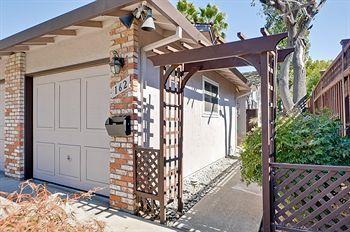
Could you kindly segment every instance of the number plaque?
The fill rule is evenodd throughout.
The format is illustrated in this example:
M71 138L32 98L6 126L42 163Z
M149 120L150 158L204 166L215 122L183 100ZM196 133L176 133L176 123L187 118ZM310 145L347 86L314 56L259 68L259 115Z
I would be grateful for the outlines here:
M117 83L116 84L114 87L114 97L115 97L126 91L129 87L130 89L130 84L131 80L130 76L127 76L126 78Z

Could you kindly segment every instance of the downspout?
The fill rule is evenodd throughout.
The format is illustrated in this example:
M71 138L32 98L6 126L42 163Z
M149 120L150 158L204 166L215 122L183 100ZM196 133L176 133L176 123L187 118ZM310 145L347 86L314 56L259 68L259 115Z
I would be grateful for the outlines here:
M141 129L140 127L141 133L141 138L140 145L143 146L144 140L144 104L143 100L144 96L144 86L147 86L147 83L144 82L144 74L146 73L147 69L147 57L146 53L153 50L154 49L167 45L180 40L183 38L183 30L179 25L176 29L176 33L175 34L145 46L140 49L141 56L140 57L140 73L139 71L140 79L140 85L141 111L141 118L140 116L141 124Z

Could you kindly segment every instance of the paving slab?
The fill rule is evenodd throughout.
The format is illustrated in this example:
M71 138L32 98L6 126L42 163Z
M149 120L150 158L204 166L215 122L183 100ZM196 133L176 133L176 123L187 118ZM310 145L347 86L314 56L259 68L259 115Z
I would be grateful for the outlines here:
M174 224L174 227L183 231L194 231L217 232L255 232L259 230L262 214L262 196L261 188L257 185L253 184L249 186L242 182L239 169L240 167L238 166L228 175L211 191L189 211Z
M169 228L161 225L157 223L153 223L128 213L113 209L109 208L108 198L99 196L95 196L90 200L80 200L74 205L84 211L79 211L80 217L84 217L93 218L104 222L106 227L105 228L105 232L166 232L179 231L174 228ZM0 174L0 192L5 192L10 193L18 190L18 188L20 181L5 177L1 171ZM75 193L78 191L56 185L48 183L46 185L48 190L52 193ZM40 181L33 181L39 184L45 183Z

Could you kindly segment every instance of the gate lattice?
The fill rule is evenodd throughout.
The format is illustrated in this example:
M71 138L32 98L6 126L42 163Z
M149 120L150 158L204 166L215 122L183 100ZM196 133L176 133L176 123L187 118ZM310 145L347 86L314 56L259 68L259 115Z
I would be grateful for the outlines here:
M350 167L321 166L315 165L304 165L290 164L272 163L273 175L272 177L275 183L273 190L275 198L273 203L274 211L273 218L275 229L285 231L350 231Z

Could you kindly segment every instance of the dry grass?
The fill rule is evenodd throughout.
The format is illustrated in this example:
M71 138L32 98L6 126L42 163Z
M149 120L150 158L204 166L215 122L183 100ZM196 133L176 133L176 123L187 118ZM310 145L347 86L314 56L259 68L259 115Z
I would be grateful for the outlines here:
M82 194L75 194L70 197L64 194L53 194L48 191L44 185L37 185L30 181L26 181L20 185L19 191L10 194L4 193L0 193L0 232L15 231L21 232L24 231L65 231L69 232L82 231L104 231L104 223L87 217L84 212L76 213L80 210L73 204L80 199L90 199L93 194L98 189Z

